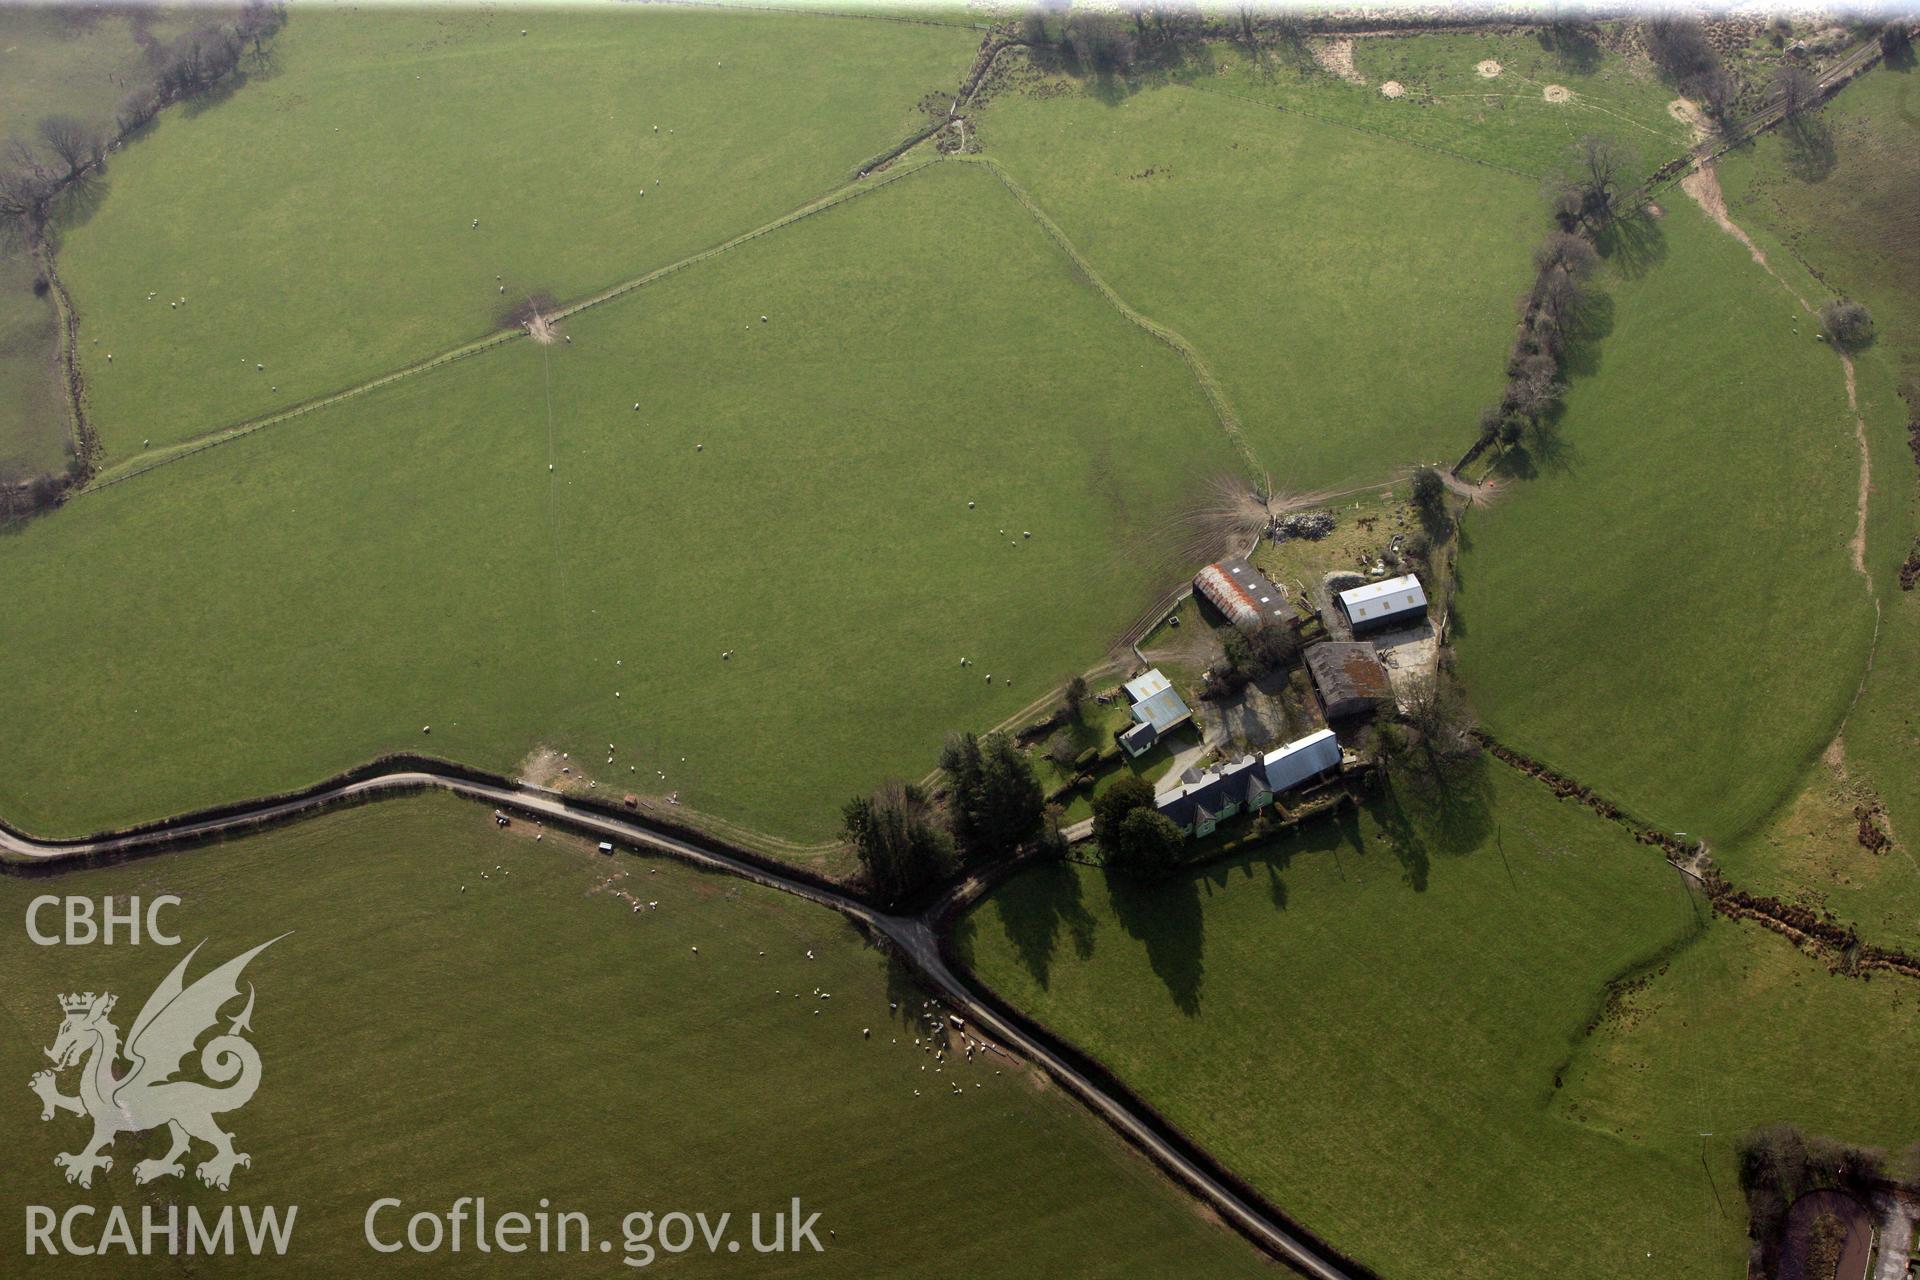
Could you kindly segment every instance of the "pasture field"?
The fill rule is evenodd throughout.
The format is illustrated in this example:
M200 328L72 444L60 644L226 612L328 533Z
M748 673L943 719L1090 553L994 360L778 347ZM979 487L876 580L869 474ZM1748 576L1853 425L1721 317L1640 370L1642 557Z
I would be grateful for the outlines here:
M1544 34L1461 33L1356 38L1351 41L1352 79L1335 76L1309 58L1227 54L1224 73L1207 82L1220 90L1242 94L1286 109L1539 178L1557 170L1571 144L1587 133L1610 135L1633 150L1644 173L1687 148L1688 129L1666 111L1675 94L1643 59L1631 60L1595 42L1580 40L1555 48ZM1399 98L1385 96L1381 87L1390 82L1402 87ZM1479 70L1484 63L1499 64L1491 77Z
M1920 539L1920 486L1908 451L1907 424L1920 406L1920 245L1911 193L1920 174L1920 77L1912 69L1882 68L1854 82L1826 106L1805 134L1770 134L1722 161L1721 178L1733 216L1813 303L1842 294L1866 301L1875 314L1879 340L1854 360L1874 467L1868 557L1883 613L1873 668L1846 722L1838 765L1816 768L1805 791L1771 828L1725 851L1719 860L1743 884L1792 899L1811 894L1878 942L1920 948L1920 869L1914 841L1920 834L1920 699L1911 674L1920 669L1920 593L1900 590L1897 567ZM1885 806L1876 823L1895 838L1893 850L1874 856L1858 845L1855 806Z
M0 76L9 90L0 100L0 137L31 139L40 118L56 114L72 115L105 128L110 127L121 100L132 87L150 76L141 40L165 42L187 30L196 20L193 11L164 5L137 10L104 6L59 8L12 5L0 10Z
M1920 212L1910 197L1920 180L1920 70L1881 66L1851 83L1819 111L1806 132L1773 131L1720 161L1721 183L1736 221L1755 223L1836 291L1860 298L1873 308L1881 335L1876 349L1896 360L1908 385L1920 388Z
M386 751L409 748L508 771L541 746L570 753L573 782L665 798L801 842L832 835L842 801L888 774L923 775L949 730L995 726L1043 695L1062 669L1089 666L1156 595L1191 571L1179 495L1233 465L1233 454L1179 356L1114 312L982 166L942 162L566 321L567 343L525 339L246 436L81 498L11 538L0 561L0 683L10 690L9 732L0 736L0 814L33 831L78 832L297 786Z
M1151 83L1116 99L1070 78L1011 78L976 115L981 147L1025 188L1128 304L1192 342L1224 385L1254 455L1279 490L1307 490L1371 482L1397 466L1455 456L1470 442L1480 407L1498 397L1514 299L1526 283L1530 253L1545 221L1536 181L1175 81Z
M345 387L486 333L529 295L570 299L668 264L769 221L847 181L861 163L921 127L923 97L954 93L980 41L966 28L849 18L608 5L532 11L457 8L344 10L298 6L271 45L271 61L210 110L169 111L111 166L107 198L63 235L63 270L82 316L82 348L106 464Z
M836 914L768 889L632 854L601 857L589 842L520 825L499 833L483 807L432 795L350 810L216 847L51 878L0 877L8 982L0 993L0 1058L16 1096L0 1113L12 1173L0 1198L16 1245L25 1203L129 1205L175 1201L215 1211L225 1201L300 1207L286 1266L304 1276L467 1274L621 1275L621 1218L633 1211L730 1213L743 1240L749 1214L803 1201L825 1251L784 1257L659 1254L656 1265L686 1275L1123 1276L1180 1272L1249 1277L1274 1274L1249 1245L1203 1215L1120 1140L1021 1063L953 1054L937 1073L913 1042L923 991ZM124 1136L90 1192L66 1185L52 1158L82 1141L82 1121L64 1114L45 1124L26 1087L59 1023L58 992L111 989L120 999L113 1020L125 1034L148 992L203 938L189 978L283 932L246 970L264 1082L250 1105L221 1119L252 1159L225 1195L187 1179L134 1190L132 1163L164 1149L164 1135ZM580 1210L615 1251L526 1258L474 1252L375 1256L362 1239L362 1216L380 1196L404 1201L377 1224L396 1237L412 1211L444 1211L460 1196L486 1196L489 1213ZM180 896L166 919L186 945L67 948L30 946L17 922L34 894ZM34 1275L99 1274L102 1260L39 1259ZM179 1260L114 1261L114 1275L177 1275Z
M134 12L102 7L68 11L11 5L0 10L0 138L33 141L41 118L67 114L107 129L127 88L147 75L136 31L153 40L177 34L179 14L166 10ZM37 273L23 249L0 236L0 484L61 469L68 455L69 426L55 369L57 324L52 302L32 291Z
M1532 475L1465 523L1453 628L1463 677L1486 726L1496 737L1592 787L1644 819L1723 845L1756 825L1784 800L1834 733L1863 672L1874 620L1866 582L1849 561L1857 514L1859 453L1840 366L1789 295L1678 190L1669 190L1644 245L1603 279L1605 333L1577 369L1553 440L1508 458L1508 469Z
M1472 1280L1549 1275L1719 1277L1738 1272L1746 1245L1730 1140L1749 1126L1778 1120L1889 1147L1916 1137L1906 1065L1920 1046L1913 984L1837 980L1773 935L1713 918L1656 854L1587 811L1493 763L1442 812L1384 794L1353 815L1163 884L1140 887L1066 864L1025 873L996 892L959 926L960 952L993 989L1101 1058L1149 1101L1312 1230L1386 1275L1443 1275ZM1809 1051L1844 1026L1846 1055ZM1713 1131L1703 1169L1701 1131Z
M66 411L56 369L58 322L53 300L34 294L37 273L29 255L21 248L0 244L0 486L61 469L70 450Z

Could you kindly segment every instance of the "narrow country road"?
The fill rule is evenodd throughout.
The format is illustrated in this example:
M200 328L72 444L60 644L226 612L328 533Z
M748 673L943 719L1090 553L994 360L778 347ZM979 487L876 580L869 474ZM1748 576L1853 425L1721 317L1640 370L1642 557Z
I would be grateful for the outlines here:
M926 911L916 916L891 915L824 885L789 876L756 861L657 829L640 816L615 816L577 805L562 794L528 784L503 785L423 768L397 769L288 798L235 808L214 817L159 824L141 831L74 841L39 841L0 824L0 851L16 862L40 866L137 855L179 845L247 833L273 823L321 813L340 805L437 789L664 855L789 893L838 912L888 941L928 985L987 1036L1031 1060L1262 1249L1316 1280L1366 1280L1371 1275L1280 1220L1275 1211L1237 1189L1223 1168L1138 1101L1091 1079L1052 1038L1004 1017L948 962L941 944L940 925L961 913L991 887L993 880L973 876L954 885Z

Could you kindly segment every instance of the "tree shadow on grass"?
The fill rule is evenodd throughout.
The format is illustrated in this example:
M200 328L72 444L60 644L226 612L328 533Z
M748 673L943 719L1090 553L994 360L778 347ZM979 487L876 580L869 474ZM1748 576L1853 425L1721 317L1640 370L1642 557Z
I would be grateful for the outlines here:
M1664 260L1669 249L1658 219L1646 208L1642 207L1616 217L1592 236L1595 248L1606 261L1627 278L1638 278Z
M1532 480L1549 471L1569 475L1576 471L1579 458L1579 449L1559 427L1559 410L1542 419L1524 440L1508 446L1492 468L1492 474L1503 479Z
M110 180L97 171L92 171L77 178L66 186L56 198L50 211L49 225L56 237L86 224L104 203L111 189Z
M1590 287L1584 290L1575 322L1570 327L1568 343L1562 359L1562 373L1568 379L1591 376L1601 369L1602 342L1614 332L1617 310L1612 296Z
M1602 61L1602 49L1593 31L1584 27L1566 24L1541 28L1538 37L1541 48L1554 54L1557 65L1563 70L1577 74L1590 74L1598 70Z
M1481 848L1493 832L1488 756L1483 751L1430 777L1399 776L1389 780L1371 810L1395 856L1401 863L1404 881L1418 893L1427 889L1433 857L1460 857Z
M1516 442L1503 450L1491 469L1493 475L1502 479L1531 480L1538 476L1540 470L1525 442Z
M1157 881L1146 881L1108 872L1108 888L1115 915L1122 928L1145 945L1150 966L1182 1013L1190 1017L1198 1015L1204 968L1204 927L1199 874L1179 874Z
M1001 922L1023 966L1043 991L1049 987L1051 966L1064 928L1078 958L1085 960L1092 952L1096 921L1083 905L1080 875L1065 863L1053 863L1025 872L993 897Z
M281 66L270 44L257 53L250 49L242 53L243 65L210 87L185 99L177 105L179 110L186 118L194 118L223 104L249 85L271 81L281 73Z
M1791 175L1805 183L1816 184L1825 180L1837 166L1837 148L1832 131L1825 121L1812 114L1804 112L1789 119L1781 131L1784 145L1784 166Z

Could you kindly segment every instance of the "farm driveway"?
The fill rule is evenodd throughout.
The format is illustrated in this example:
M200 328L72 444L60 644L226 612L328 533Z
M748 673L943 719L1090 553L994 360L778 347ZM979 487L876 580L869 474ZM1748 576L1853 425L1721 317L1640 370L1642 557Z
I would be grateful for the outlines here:
M1881 1214L1879 1225L1879 1252L1873 1280L1907 1280L1916 1224L1920 1219L1920 1204L1899 1195L1885 1195L1875 1203Z

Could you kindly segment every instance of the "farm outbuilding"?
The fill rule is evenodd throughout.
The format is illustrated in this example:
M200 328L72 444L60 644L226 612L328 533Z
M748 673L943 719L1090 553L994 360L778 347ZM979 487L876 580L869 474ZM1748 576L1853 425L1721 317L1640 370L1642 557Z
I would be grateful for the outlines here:
M1410 574L1362 585L1339 593L1340 606L1356 635L1397 625L1414 623L1426 615L1427 600L1419 578Z
M1122 688L1131 705L1130 710L1134 724L1118 736L1121 744L1130 756L1139 756L1156 745L1160 738L1191 719L1190 710L1164 675L1156 667L1126 683Z
M1242 631L1251 632L1268 623L1289 624L1295 617L1284 589L1273 583L1243 558L1235 557L1210 564L1196 575L1193 583L1195 591Z
M1304 660L1327 718L1331 720L1349 716L1370 714L1391 698L1390 677L1373 644L1362 641L1327 641L1306 649Z
M1290 742L1265 754L1262 760L1267 786L1274 796L1338 769L1342 758L1341 748L1332 730L1323 729L1313 734Z

